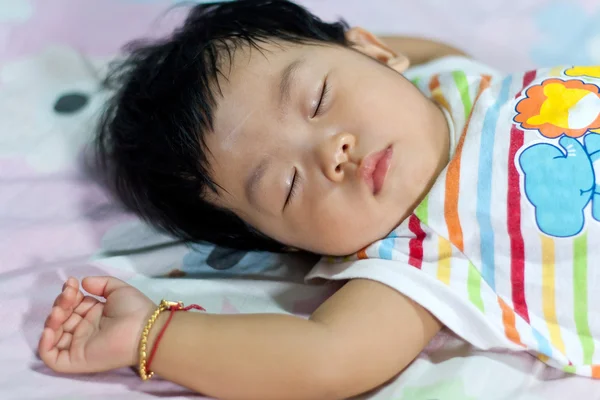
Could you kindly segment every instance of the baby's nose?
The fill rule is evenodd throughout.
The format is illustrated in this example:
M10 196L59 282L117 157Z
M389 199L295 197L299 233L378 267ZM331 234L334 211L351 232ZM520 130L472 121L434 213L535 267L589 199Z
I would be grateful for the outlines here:
M350 154L356 143L356 139L354 135L344 132L342 132L326 139L322 145L320 151L321 166L324 174L328 179L334 182L341 182L344 177L344 165L350 161Z

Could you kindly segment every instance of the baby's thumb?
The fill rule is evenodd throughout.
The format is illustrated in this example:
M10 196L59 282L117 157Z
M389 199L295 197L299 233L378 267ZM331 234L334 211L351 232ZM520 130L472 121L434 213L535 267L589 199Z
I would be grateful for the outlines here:
M82 280L82 286L84 290L91 294L96 296L100 296L106 298L113 292L118 289L130 286L126 283L116 278L107 276L96 276L94 277L87 277Z

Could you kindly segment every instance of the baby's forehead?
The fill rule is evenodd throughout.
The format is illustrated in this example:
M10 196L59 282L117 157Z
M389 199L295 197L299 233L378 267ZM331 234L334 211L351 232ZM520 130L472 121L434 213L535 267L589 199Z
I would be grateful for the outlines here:
M218 109L228 111L237 109L241 106L252 105L264 100L265 94L271 91L288 67L296 65L296 61L310 57L308 45L302 45L271 43L264 43L259 47L245 46L236 50L229 61L225 61L219 66L218 83L219 94L218 103Z
M325 63L333 64L337 63L335 53L340 51L342 47L316 43L296 43L277 41L260 43L255 46L251 45L245 45L237 48L230 58L219 67L218 81L220 90L220 97L219 102L228 103L229 97L236 98L241 97L252 102L259 101L262 94L270 90L287 75L298 76L289 72L296 72L301 65L303 71Z
M298 57L315 58L321 58L329 53L334 53L344 49L342 46L327 43L313 42L308 41L304 42L294 42L278 40L273 39L265 42L252 42L251 44L245 43L243 45L235 46L234 51L229 51L223 59L223 65L230 74L237 74L258 69L263 72L267 72L272 69L283 68L285 64Z
M258 69L263 72L267 72L271 69L279 67L288 60L293 57L310 50L311 46L304 44L299 44L277 41L270 42L249 44L236 47L234 52L229 53L224 56L222 60L223 67L226 67L230 77L241 74L245 72L254 72Z

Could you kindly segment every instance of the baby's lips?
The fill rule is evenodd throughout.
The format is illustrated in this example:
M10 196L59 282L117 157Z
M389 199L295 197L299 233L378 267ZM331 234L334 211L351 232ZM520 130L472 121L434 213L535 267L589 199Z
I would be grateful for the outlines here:
M365 157L361 162L358 171L359 178L366 182L370 188L372 192L375 192L375 186L374 175L378 166L379 162L391 151L391 147L387 147L380 151L372 153Z

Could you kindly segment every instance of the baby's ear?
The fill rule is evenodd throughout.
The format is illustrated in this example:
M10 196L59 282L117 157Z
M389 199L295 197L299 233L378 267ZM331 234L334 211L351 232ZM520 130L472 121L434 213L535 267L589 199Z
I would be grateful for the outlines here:
M359 27L350 28L346 33L346 38L350 43L351 47L370 57L374 58L387 65L398 72L402 73L409 67L410 63L409 59L403 54L399 54L395 52L390 48L375 35L363 28Z

